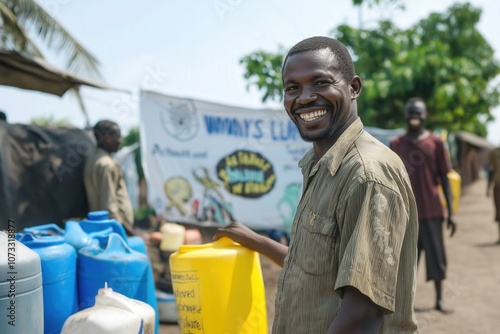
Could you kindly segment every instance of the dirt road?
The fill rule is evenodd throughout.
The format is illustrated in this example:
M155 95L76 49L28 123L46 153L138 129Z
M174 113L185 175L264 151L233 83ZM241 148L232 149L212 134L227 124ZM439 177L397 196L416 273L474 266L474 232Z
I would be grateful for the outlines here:
M492 199L485 196L486 180L480 180L470 186L465 190L461 200L460 208L455 217L458 227L456 235L452 238L446 237L446 246L448 261L448 278L444 284L444 298L448 305L454 309L454 313L447 316L432 310L416 313L419 323L420 333L431 334L469 334L500 333L500 246L494 244L498 239L498 225L492 222L494 211ZM271 328L274 311L274 299L276 291L276 283L280 268L265 258L261 258L266 290L269 324ZM434 288L432 282L425 282L425 265L422 261L419 266L417 291L415 307L419 309L431 309L434 303ZM160 334L180 334L178 326L162 324Z

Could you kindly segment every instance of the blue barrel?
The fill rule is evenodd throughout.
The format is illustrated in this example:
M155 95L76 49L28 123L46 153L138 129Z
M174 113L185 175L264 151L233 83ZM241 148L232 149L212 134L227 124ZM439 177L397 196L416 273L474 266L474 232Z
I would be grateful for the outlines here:
M39 255L41 262L41 267L43 286L44 329L44 334L59 334L66 319L78 311L78 300L76 274L76 250L71 246L66 244L62 236L48 235L34 235L30 233L23 233L17 235L18 240Z
M78 274L78 291L80 304L79 305L80 310L90 307L94 305L94 299L99 289L103 287L105 283L116 292L120 293L130 298L136 299L147 303L155 309L156 314L157 324L159 323L157 301L155 295L155 288L151 265L148 257L144 254L134 250L130 247L120 234L116 233L110 233L105 243L105 248L90 246L79 249L77 262Z
M34 251L30 249L15 239L14 231L9 229L7 234L0 230L0 308L1 312L0 325L0 333L5 334L31 333L36 334L42 334L44 325L43 310L42 280L40 256Z

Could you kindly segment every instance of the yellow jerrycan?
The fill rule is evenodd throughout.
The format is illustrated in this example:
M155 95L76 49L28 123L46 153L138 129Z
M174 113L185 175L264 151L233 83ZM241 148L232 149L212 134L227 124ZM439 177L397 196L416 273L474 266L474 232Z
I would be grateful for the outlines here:
M451 194L453 198L452 201L452 208L454 215L458 210L460 201L461 193L461 178L460 174L453 169L451 169L447 174L449 181ZM442 206L446 208L446 201L442 187L443 186L439 186L439 192Z
M181 334L196 334L200 333L209 334L268 334L265 292L259 254L234 242L228 238L224 237L214 242L198 245L181 245L178 250L170 256L169 260L173 287Z

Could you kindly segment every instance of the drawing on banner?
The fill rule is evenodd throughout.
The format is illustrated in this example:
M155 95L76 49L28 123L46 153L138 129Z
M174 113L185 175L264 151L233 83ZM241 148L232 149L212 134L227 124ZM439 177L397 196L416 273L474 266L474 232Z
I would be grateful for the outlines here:
M183 177L179 176L175 176L170 178L164 182L164 189L165 195L168 200L166 207L166 211L168 212L175 209L183 216L188 215L185 205L191 200L192 196L192 188L189 182Z
M195 105L193 101L188 99L180 99L174 102L171 100L161 114L161 119L163 127L170 136L181 141L186 141L192 139L197 133L199 128L199 124Z
M223 225L226 225L234 221L233 208L231 204L225 201L224 197L218 188L221 186L218 182L212 179L207 168L203 167L193 171L194 178L200 183L203 188L203 194L201 199L195 199L193 202L193 212L196 220L201 221L210 221L219 223Z
M264 156L259 153L246 150L237 150L221 159L217 165L217 173L219 178L224 184L227 190L232 194L247 198L258 198L270 192L274 187L276 180L276 176L272 164Z

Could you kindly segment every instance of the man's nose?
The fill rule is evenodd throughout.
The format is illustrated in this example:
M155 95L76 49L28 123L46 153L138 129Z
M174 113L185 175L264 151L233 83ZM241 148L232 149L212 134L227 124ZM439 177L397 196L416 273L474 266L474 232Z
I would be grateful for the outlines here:
M304 87L296 102L302 105L304 105L314 101L317 100L317 96L315 92L310 88L306 87Z

